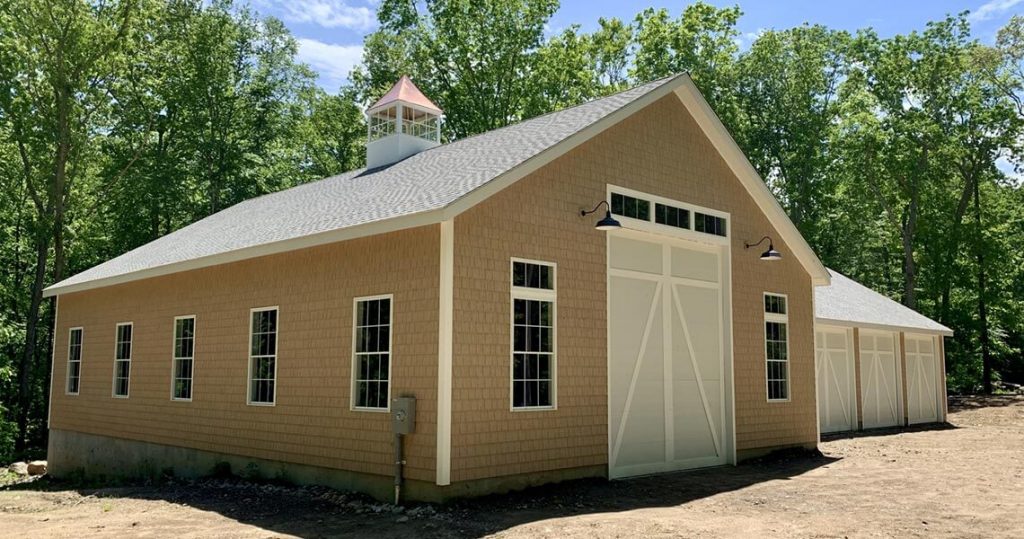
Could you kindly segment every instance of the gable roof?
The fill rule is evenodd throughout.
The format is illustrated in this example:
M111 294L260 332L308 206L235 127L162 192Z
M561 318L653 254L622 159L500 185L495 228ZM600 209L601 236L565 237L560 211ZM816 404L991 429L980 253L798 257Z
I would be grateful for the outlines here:
M361 169L242 202L46 288L45 295L49 296L105 286L445 221L468 209L666 95L675 91L792 251L817 284L828 284L827 272L686 74L681 74L529 120L425 150L392 165L371 170Z
M375 109L389 104L396 101L404 101L435 112L438 114L442 113L441 109L422 93L416 85L411 80L408 76L404 75L393 86L387 93L367 110Z
M815 288L815 312L817 321L822 323L880 329L907 330L952 335L951 329L829 268L832 278L830 286L823 286Z

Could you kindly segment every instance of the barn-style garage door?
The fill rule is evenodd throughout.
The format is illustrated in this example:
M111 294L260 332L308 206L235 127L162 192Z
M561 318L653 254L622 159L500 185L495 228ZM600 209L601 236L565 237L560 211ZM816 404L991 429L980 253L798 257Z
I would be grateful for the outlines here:
M723 303L720 250L644 234L622 232L609 235L608 273L609 297L609 475L614 478L722 464L726 463L725 376L722 317Z
M863 428L870 428L895 426L901 423L902 413L899 397L900 382L898 368L898 351L896 334L891 332L876 332L860 331L861 389L863 420Z
M908 334L905 338L908 420L910 424L936 422L940 420L939 386L938 386L940 369L938 364L934 338L930 336Z
M855 394L856 388L853 345L847 329L818 327L816 333L817 391L819 403L819 416L821 433L855 430L856 426L856 405Z

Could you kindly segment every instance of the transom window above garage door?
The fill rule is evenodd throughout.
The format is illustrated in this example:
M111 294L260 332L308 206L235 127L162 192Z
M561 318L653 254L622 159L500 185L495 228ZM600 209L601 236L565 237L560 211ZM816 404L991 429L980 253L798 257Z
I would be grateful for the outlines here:
M655 232L686 231L696 233L693 237L702 237L715 236L728 239L728 214L707 208L615 186L609 186L608 194L611 212L617 216L627 218L623 223L626 227L644 229Z

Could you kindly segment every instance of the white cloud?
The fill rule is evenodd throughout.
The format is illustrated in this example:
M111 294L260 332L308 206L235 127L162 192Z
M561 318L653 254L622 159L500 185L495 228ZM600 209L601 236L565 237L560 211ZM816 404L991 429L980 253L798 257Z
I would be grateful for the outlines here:
M310 23L329 28L344 28L361 31L369 30L375 26L376 22L373 10L368 7L350 5L344 0L272 0L265 3L273 5L279 10L281 18L287 22Z
M1012 8L1024 0L990 0L968 15L968 20L973 23L989 20Z
M320 74L319 82L320 86L331 92L336 92L339 86L345 83L351 70L362 60L363 45L342 45L330 44L308 38L298 38L299 51L297 56L299 60L308 64Z

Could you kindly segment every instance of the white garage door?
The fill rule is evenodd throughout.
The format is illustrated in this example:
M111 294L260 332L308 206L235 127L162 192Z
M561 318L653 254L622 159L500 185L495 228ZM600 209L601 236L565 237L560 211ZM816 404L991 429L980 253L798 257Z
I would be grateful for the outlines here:
M819 405L819 416L821 433L855 430L856 426L856 407L855 394L856 388L854 360L851 338L847 329L818 327L816 333L817 390Z
M864 428L871 428L895 426L901 423L902 413L899 398L899 383L897 338L895 333L887 332L874 332L860 331L861 387L863 422Z
M701 247L646 234L640 235L623 232L609 235L608 275L609 287L609 475L614 478L722 464L726 463L725 378L723 345L721 262L718 249Z
M905 339L906 357L908 422L912 424L935 422L940 421L939 386L940 370L938 364L934 337L916 335L906 335Z

